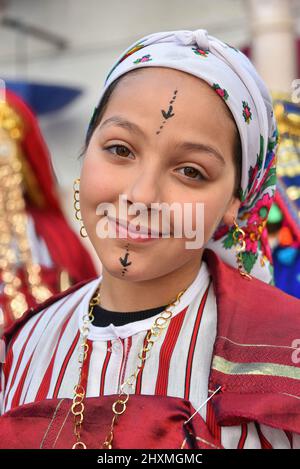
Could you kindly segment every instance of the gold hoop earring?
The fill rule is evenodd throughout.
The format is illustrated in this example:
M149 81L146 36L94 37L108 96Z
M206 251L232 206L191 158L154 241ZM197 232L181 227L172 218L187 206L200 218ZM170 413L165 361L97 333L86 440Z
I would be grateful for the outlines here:
M74 194L73 193L74 200L74 204L73 204L75 212L75 219L79 221L81 223L80 232L80 236L84 238L88 236L82 220L80 209L80 196L79 187L77 189L77 185L79 186L80 182L80 178L78 178L74 180L73 186L73 190Z
M252 279L251 275L244 271L243 261L242 258L242 254L245 250L246 246L246 242L245 239L246 235L243 229L239 227L237 223L235 217L233 220L234 225L233 238L235 244L236 254L238 269L242 277L250 280Z

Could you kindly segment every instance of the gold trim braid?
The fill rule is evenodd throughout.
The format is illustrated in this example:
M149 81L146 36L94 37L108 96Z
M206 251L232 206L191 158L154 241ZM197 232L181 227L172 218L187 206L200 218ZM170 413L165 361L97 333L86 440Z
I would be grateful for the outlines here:
M246 363L232 362L227 360L222 357L215 355L212 362L212 368L215 370L225 374L236 375L261 375L265 376L267 375L271 376L289 378L296 379L300 380L300 368L293 366L284 365L271 363L255 362Z

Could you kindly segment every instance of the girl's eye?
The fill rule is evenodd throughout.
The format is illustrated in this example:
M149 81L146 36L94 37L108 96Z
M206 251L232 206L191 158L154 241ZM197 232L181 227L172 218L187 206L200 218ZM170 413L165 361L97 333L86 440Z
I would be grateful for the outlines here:
M105 150L107 150L114 155L122 157L127 158L129 152L129 155L131 152L126 146L122 145L111 145L113 146L106 147ZM116 153L113 151L112 150L112 149L116 149Z
M113 154L113 155L118 156L126 159L131 152L126 146L122 145L113 145L108 147L104 148L106 150ZM203 180L207 179L202 175L200 171L193 167L187 166L179 169L185 171L184 175L190 179ZM116 153L112 150L112 149L116 149Z
M200 171L193 167L186 166L186 167L179 169L181 170L183 169L185 173L184 175L191 179L201 180L205 180L206 178L202 175Z

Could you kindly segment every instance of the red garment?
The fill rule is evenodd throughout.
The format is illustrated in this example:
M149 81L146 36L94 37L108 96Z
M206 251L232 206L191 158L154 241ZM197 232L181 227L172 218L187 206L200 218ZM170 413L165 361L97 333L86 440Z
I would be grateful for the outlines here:
M292 344L300 330L300 301L276 288L256 279L248 280L242 278L237 270L226 264L211 249L205 249L203 256L211 274L217 302L218 325L209 380L210 393L222 385L222 391L214 395L210 401L219 426L239 425L253 421L290 432L300 433L300 365L292 361ZM178 448L184 438L183 421L195 411L184 399L161 396L130 395L128 409L120 418L116 428L114 448ZM49 425L49 431L44 441L48 448L55 440L58 447L70 448L74 442L72 431L72 419L69 414L60 434L60 430L70 407L71 399L51 399L21 406L3 415L0 419L0 446L9 448L13 440L13 448L39 447ZM89 447L100 447L112 418L111 403L114 396L106 396L99 398L89 398L85 400L86 415L82 438ZM192 420L190 430L197 439L189 447L221 447L198 413ZM66 292L49 300L38 308L28 312L26 317L5 332L6 341L11 339L28 318L67 293ZM32 431L28 433L28 418L30 418ZM84 283L67 290L72 292Z
M62 214L59 202L58 195L56 189L56 180L54 171L51 162L50 154L42 134L36 117L28 104L15 94L7 89L5 95L8 105L12 107L22 120L24 128L23 132L23 136L20 143L23 154L23 156L29 164L39 184L46 202L46 206L44 208L48 210L53 210Z
M175 397L132 395L129 399L126 412L120 416L119 423L116 424L113 444L114 448L141 449L162 448L180 449L183 444L185 448L222 449L216 438L210 433L202 417L198 413L187 426L183 424L195 411L188 401ZM73 437L74 423L74 418L70 410L72 399L50 399L36 404L27 404L6 413L0 420L0 448L12 449L17 448L41 448L70 449L76 441ZM101 448L111 424L112 416L112 405L118 396L113 395L85 399L85 413L82 434L82 440L88 448ZM201 435L201 442L193 437ZM187 436L189 441L184 442Z
M283 292L279 289L254 278L250 281L243 279L238 272L219 260L211 250L205 254L211 272L216 293L218 313L217 335L214 347L212 366L209 383L209 389L215 389L220 383L226 387L223 393L215 396L212 401L219 425L230 425L250 420L300 434L300 363L293 363L293 341L300 338L300 300ZM236 364L229 375L217 370L214 366L217 357ZM267 372L267 366L270 374L258 374L263 371ZM248 365L241 374L243 364Z
M34 206L27 200L26 208L33 217L37 234L41 236L45 241L51 257L56 265L61 269L67 270L75 284L82 280L96 275L96 271L94 266L88 253L66 221L61 208L57 191L57 182L51 162L51 157L44 139L41 133L37 119L29 106L11 91L7 90L6 97L8 104L13 107L22 119L25 127L24 131L24 135L20 143L23 152L23 156L29 164L38 182L45 201L45 206L38 208Z
M51 292L56 293L60 291L59 279L61 271L66 271L69 275L72 284L96 275L96 271L89 254L67 222L61 208L57 191L57 183L51 163L51 158L36 117L27 104L11 91L7 90L6 95L7 102L21 118L24 126L23 135L19 143L22 151L22 156L29 165L37 181L43 198L41 207L35 206L25 192L26 211L32 216L36 232L45 242L54 265L51 269L41 265L42 270L41 277ZM11 324L14 320L5 307L8 299L0 295L0 303L4 308L6 319L6 324ZM23 290L29 307L36 304L35 300L28 292L27 282L23 283ZM19 275L22 280L26 280L23 273L19 271Z
M75 233L70 227L61 213L54 211L46 211L40 210L34 207L30 207L29 212L33 217L37 234L45 241L52 260L57 267L59 271L66 270L71 277L72 285L82 280L96 276L96 271L89 254L83 246ZM59 292L58 287L54 292Z

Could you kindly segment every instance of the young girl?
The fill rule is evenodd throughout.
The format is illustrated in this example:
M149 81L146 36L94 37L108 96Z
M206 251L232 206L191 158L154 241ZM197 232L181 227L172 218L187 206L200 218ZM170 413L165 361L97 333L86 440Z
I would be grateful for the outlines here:
M25 318L6 332L7 353L2 373L2 416L0 420L0 447L20 448L288 448L300 446L300 371L297 345L300 332L300 302L272 286L272 268L265 227L275 188L275 154L277 135L271 100L265 86L250 62L241 52L200 30L154 33L138 41L124 52L108 75L88 130L79 189L75 184L74 203L77 218L82 220L81 234L86 231L103 265L102 275L52 298L36 309L29 310ZM189 210L187 217L196 233L202 235L202 244L193 248L187 247L187 233L177 237L178 219L174 216L186 206ZM159 204L176 205L167 223ZM131 222L140 206L140 235ZM152 216L159 214L159 224L152 231ZM103 236L105 227L115 231L117 236Z

